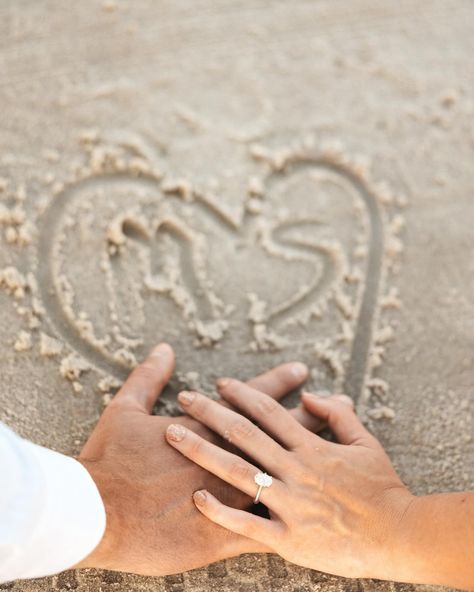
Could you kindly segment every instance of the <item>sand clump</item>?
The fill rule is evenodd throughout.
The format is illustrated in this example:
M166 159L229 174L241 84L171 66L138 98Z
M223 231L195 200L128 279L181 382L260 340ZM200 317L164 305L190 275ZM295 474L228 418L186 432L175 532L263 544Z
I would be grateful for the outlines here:
M105 376L101 378L97 385L98 390L102 393L107 393L113 390L117 390L121 387L123 383L119 380L114 377L109 375L110 376Z
M380 301L380 305L382 309L391 309L400 310L402 306L402 303L400 298L398 289L396 287L392 286L388 292L382 296Z
M57 339L48 335L48 334L41 332L40 335L40 354L44 357L50 357L52 358L58 356L62 353L63 349L63 344Z
M383 405L378 405L368 410L367 414L370 419L379 420L393 420L396 415L394 410L390 407Z
M166 194L177 195L182 198L186 202L190 203L193 199L193 189L191 184L187 181L183 179L165 179L161 185L161 190Z
M61 376L69 381L74 383L78 381L78 380L84 372L91 370L91 365L78 355L74 353L72 353L67 356L61 360L60 367L60 372Z
M23 299L27 290L28 284L25 276L16 268L12 266L9 266L0 270L0 288L5 289L7 293L11 295L16 299Z
M196 391L202 391L203 389L202 380L200 372L193 370L185 372L177 372L177 377L179 381L185 389Z
M329 343L323 343L314 345L314 350L317 357L320 360L329 368L335 383L335 389L340 391L345 374L344 366L342 361L340 352L332 348Z
M219 343L229 328L229 322L223 319L219 319L211 321L205 322L196 319L191 326L193 326L198 337L196 344L200 347L211 347L215 344Z
M16 340L13 347L16 352L22 352L30 350L32 347L32 338L31 333L24 331L20 331Z
M109 393L104 393L102 396L102 403L104 407L107 407L109 405L113 398L113 394Z
M280 351L288 344L288 340L284 337L277 334L267 326L268 314L268 304L264 301L260 299L256 293L251 292L246 295L249 302L249 309L247 317L251 324L254 338L249 345L250 350L255 352L264 351Z
M30 244L34 237L35 227L27 218L26 212L23 205L19 204L9 207L0 202L0 226L5 226L4 236L7 243L13 245L24 247ZM24 201L23 190L20 189L16 196L20 201Z
M19 206L18 205L10 208L0 202L0 224L7 226L19 226L26 221L26 213L23 207Z

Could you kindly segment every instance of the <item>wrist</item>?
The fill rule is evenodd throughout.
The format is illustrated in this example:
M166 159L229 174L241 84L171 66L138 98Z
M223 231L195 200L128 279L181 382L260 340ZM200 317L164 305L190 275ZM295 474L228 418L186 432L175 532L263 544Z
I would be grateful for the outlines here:
M474 572L472 561L473 535L472 526L474 515L474 493L460 492L427 495L416 497L404 515L400 531L400 538L403 580L417 583L449 586L466 589L474 589Z
M425 512L426 498L423 496L417 496L410 493L410 497L407 502L402 514L400 516L394 532L392 554L390 564L391 570L390 579L397 581L416 583L426 583L426 568L424 556L425 552L423 542L420 537L420 529L424 521L423 516Z
M114 521L110 511L110 506L107 502L108 496L106 487L107 479L100 478L100 468L96 462L89 461L79 458L77 459L88 472L96 486L103 502L106 516L106 524L103 536L94 549L84 558L73 567L76 569L88 568L105 569L110 569L109 562L107 558L113 556L111 549L111 534Z
M414 495L405 487L397 487L389 491L384 514L384 518L381 522L379 540L380 544L379 552L373 555L378 558L374 571L366 576L371 578L396 581L413 582L412 575L415 567L411 565L413 558L411 549L413 545L413 533L419 506L420 498Z

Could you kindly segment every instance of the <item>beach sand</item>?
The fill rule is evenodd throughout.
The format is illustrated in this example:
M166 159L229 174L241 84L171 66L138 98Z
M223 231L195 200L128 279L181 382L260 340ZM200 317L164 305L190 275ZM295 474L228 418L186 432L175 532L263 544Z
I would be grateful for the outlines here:
M301 359L312 369L307 389L348 392L356 401L359 414L385 446L405 482L418 494L474 488L474 331L473 68L472 3L467 1L335 2L210 2L64 2L45 0L41 2L7 1L0 6L0 376L0 419L31 440L70 455L77 455L101 412L128 372L153 344L166 339L177 350L177 371L156 412L176 414L175 393L185 386L213 395L213 380L221 374L247 378L285 360ZM48 579L0 585L0 589L28 592L54 590L186 592L205 590L250 592L271 591L429 591L434 587L336 578L292 566L273 556L245 556L181 575L157 579L94 571L68 572Z

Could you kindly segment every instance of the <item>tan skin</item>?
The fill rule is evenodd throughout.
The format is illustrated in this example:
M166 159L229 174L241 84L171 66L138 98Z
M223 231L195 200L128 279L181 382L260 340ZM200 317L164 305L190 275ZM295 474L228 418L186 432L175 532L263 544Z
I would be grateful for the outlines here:
M190 430L218 446L226 444L218 435L190 417L171 418L151 415L153 407L173 372L175 363L174 354L170 346L161 343L139 367L137 367L106 409L82 451L78 459L90 473L99 490L105 505L107 517L106 532L98 547L75 568L92 567L159 576L185 571L242 553L263 551L265 547L255 541L231 532L211 522L195 509L192 499L193 492L204 487L234 508L245 508L252 504L250 498L187 459L167 444L164 436L169 425L178 420ZM303 383L307 376L307 369L303 364L290 363L279 366L247 383L277 400ZM325 424L299 406L291 412L294 418L312 430L321 429Z
M246 416L217 404L198 393L182 392L178 398L187 414L229 440L252 460L247 460L200 437L180 423L169 426L166 436L171 446L199 465L248 495L255 495L258 490L253 478L262 469L274 477L271 486L262 490L261 501L269 508L269 519L232 507L206 489L195 492L194 501L199 511L211 521L234 533L251 539L296 564L345 577L372 578L445 585L474 590L474 492L456 493L419 497L413 496L398 476L379 442L365 429L351 408L340 400L323 398L307 393L303 395L303 404L310 414L328 423L340 443L326 441L299 424L277 401L238 380L222 379L217 386L223 399Z

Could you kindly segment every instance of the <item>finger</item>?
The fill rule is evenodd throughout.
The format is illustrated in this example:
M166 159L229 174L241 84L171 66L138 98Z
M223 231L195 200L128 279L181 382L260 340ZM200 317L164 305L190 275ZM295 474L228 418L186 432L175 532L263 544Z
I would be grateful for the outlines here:
M341 444L352 445L361 445L371 447L379 446L378 442L368 431L359 420L354 411L348 404L344 404L341 400L325 398L309 393L303 393L302 398L302 402L307 410L327 422L328 426L334 433ZM339 395L339 397L345 397L345 395Z
M289 410L290 415L301 425L306 429L312 432L316 433L320 431L326 427L326 423L310 413L306 410L302 404L301 404Z
M319 418L307 411L303 404L301 404L289 410L290 414L306 429L314 433L318 433L327 427L327 422ZM347 405L351 408L353 408L353 401L345 395L341 395L335 394L328 397L329 400L338 399L343 403Z
M174 369L175 359L173 350L170 345L163 343L153 349L146 359L134 369L120 390L116 395L113 400L114 405L129 405L142 411L147 413L151 413L154 406L163 389L170 379Z
M267 547L271 548L271 542L281 534L281 527L274 521L257 516L243 510L238 510L224 505L211 494L203 489L194 493L193 498L195 504L199 511L213 522L235 533L257 541Z
M192 431L179 424L169 424L166 433L166 438L169 444L189 459L216 476L254 498L258 489L254 479L256 474L260 472L255 466L239 456L231 453L209 442ZM280 481L274 479L270 488L263 488L260 498L268 506L272 508L282 493L284 486Z
M292 362L280 365L256 377L246 381L247 385L254 389L265 393L275 399L279 400L305 382L308 375L308 369L305 364L298 362Z
M308 375L308 369L305 364L298 362L293 362L280 365L258 376L246 381L246 384L257 390L265 393L277 400L280 400L290 392L303 384ZM229 408L229 404L222 400L218 401L225 406Z
M308 434L290 413L271 397L237 380L226 378L217 381L217 388L224 400L250 417L256 420L265 431L277 438L280 443L290 448L297 448Z
M247 418L232 410L221 405L205 396L195 392L182 391L178 396L178 401L185 412L220 435L229 442L240 449L270 471L275 473L284 463L284 456L285 452L282 447ZM269 400L276 404L272 399L268 396Z

